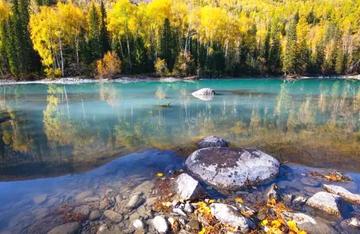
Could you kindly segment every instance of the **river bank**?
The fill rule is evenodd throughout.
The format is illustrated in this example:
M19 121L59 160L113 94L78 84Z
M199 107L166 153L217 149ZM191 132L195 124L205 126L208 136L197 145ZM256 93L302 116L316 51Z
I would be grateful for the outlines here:
M180 81L189 81L201 79L244 79L248 78L247 76L243 77L213 77L211 78L194 76L184 77L156 77L137 75L132 76L120 76L113 79L95 79L80 77L67 77L55 79L46 79L23 81L18 81L14 79L0 79L0 85L28 84L75 84L98 83L119 82L124 83L130 82L153 81L173 82ZM353 80L360 80L360 75L345 75L341 76L302 76L295 78L280 76L258 76L258 79L281 79L289 81L293 81L307 79L330 79Z

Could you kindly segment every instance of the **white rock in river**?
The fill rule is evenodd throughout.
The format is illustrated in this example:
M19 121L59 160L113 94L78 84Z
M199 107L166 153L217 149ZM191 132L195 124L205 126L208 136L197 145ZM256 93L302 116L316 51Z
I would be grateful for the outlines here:
M156 216L152 221L152 224L155 229L160 233L166 233L168 230L168 224L164 217L160 216Z
M80 226L78 222L73 222L71 223L66 223L58 226L49 231L48 234L71 234L76 233Z
M251 220L242 216L236 207L225 204L219 203L214 203L210 205L212 215L222 223L228 225L239 228L241 232L246 232L253 228L254 225Z
M198 142L198 148L216 147L228 147L228 142L222 138L215 136L210 136L206 137Z
M311 207L321 210L329 214L335 215L340 217L341 215L342 210L343 202L340 196L326 192L318 192L315 194L307 200L306 204Z
M278 175L280 163L273 157L259 150L243 149L235 149L212 147L200 149L192 153L187 159L185 163L186 167L194 176L219 189L223 189L230 190L239 189L246 186L259 184L272 178Z
M137 219L132 222L134 223L132 223L135 229L144 229L144 225L142 221L139 219Z
M215 94L215 91L213 89L209 88L204 88L200 89L192 93L193 96L199 99L204 101L208 101L212 100Z
M180 199L185 200L191 200L196 199L200 197L204 194L204 191L198 181L186 173L181 173L177 178L175 183L176 187L176 191Z
M326 184L323 186L325 190L329 192L340 196L345 200L350 201L348 202L354 203L360 205L360 195L352 193L346 189L340 186L332 185L326 185Z

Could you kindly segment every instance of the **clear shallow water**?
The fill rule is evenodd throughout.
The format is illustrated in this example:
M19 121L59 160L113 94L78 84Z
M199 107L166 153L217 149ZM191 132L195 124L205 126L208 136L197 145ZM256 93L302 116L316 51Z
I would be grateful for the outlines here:
M149 148L174 149L187 154L193 149L195 142L202 137L213 134L225 137L235 146L258 147L282 160L320 167L329 166L354 171L360 171L360 82L337 80L303 80L289 83L277 80L244 79L246 80L205 80L190 82L176 82L172 83L155 81L127 83L116 82L100 84L96 83L72 85L54 85L33 84L0 86L0 115L12 118L0 124L0 180L32 178L61 175L91 169L121 155ZM190 93L202 87L213 87L219 94L211 101L206 102L193 97Z
M84 191L90 191L95 196L102 196L110 187L127 196L138 184L154 179L155 172L167 172L181 167L184 159L195 147L195 142L206 135L219 135L229 140L232 146L259 148L285 162L297 163L283 167L278 181L279 187L295 192L303 192L307 184L300 181L309 168L297 165L341 169L353 178L353 182L343 185L353 192L359 192L360 174L360 82L337 80L303 80L289 83L278 80L245 79L241 80L205 80L190 82L160 82L154 81L126 83L117 82L100 84L96 83L66 85L62 84L32 84L0 86L0 174L0 203L5 205L0 208L0 231L9 230L13 233L26 232L42 227L46 230L64 221L58 210L62 205L74 202L76 195ZM214 88L218 94L210 101L203 101L191 96L191 92L204 87ZM46 201L39 205L33 201L34 197L46 194ZM308 188L308 195L321 189L319 185Z

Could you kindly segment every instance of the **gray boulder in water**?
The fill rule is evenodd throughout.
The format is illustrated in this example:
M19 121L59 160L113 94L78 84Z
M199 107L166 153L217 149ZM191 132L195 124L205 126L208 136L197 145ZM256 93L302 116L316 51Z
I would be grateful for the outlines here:
M217 188L217 189L232 190L236 190L248 186L256 185L269 180L278 175L280 163L273 157L259 150L243 149L233 149L221 147L210 147L197 150L190 155L185 162L186 168L190 171L192 175Z
M209 88L203 88L201 89L200 89L192 93L193 96L199 99L204 101L208 101L212 100L214 95L215 95L215 91L213 89Z
M216 147L228 147L228 142L222 138L215 136L210 136L206 137L199 142L198 143L198 148Z

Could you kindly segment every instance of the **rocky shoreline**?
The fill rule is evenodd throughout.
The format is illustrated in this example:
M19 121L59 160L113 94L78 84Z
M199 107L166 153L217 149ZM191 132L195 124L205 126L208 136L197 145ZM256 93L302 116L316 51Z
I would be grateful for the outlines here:
M35 207L30 215L19 214L9 225L13 233L25 232L30 233L131 233L286 233L358 233L360 229L360 195L349 191L357 191L357 184L348 176L333 170L300 171L295 173L289 166L280 164L275 158L258 150L229 148L230 143L218 137L211 136L199 142L199 149L189 156L183 169L158 172L153 179L135 183L130 180L125 183L115 183L110 186L101 186L91 190L58 195L39 194L31 199ZM202 167L194 167L195 163ZM287 178L278 180L281 176ZM216 173L208 176L212 172Z

